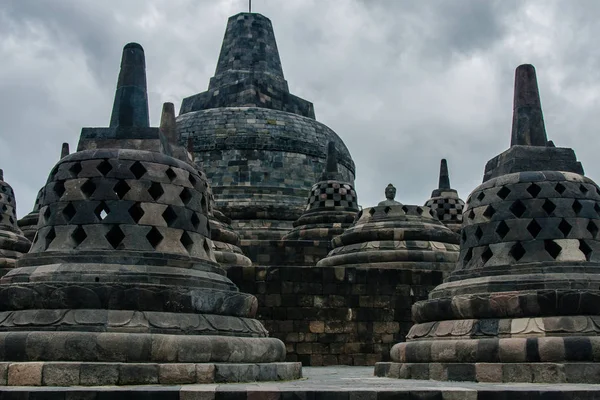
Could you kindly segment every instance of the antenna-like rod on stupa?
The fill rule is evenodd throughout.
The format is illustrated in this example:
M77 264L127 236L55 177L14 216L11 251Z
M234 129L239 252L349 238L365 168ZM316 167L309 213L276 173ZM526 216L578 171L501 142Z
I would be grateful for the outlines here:
M4 180L3 169L0 169L0 181L3 181Z
M439 183L438 188L441 189L450 189L450 185L448 168L446 159L442 159L440 164Z
M161 118L160 123L160 130L170 144L178 144L178 136L176 126L176 120L175 115L174 104L170 102L163 103Z
M517 145L538 146L547 146L548 142L543 117L535 69L533 65L525 64L517 67L515 73L514 101L513 110L513 119L511 139L511 146Z
M249 13L251 13L251 0L249 0Z
M110 127L149 127L149 119L145 65L145 58L144 51L141 45L137 43L128 43L123 49L121 65L110 123Z
M62 159L70 154L69 145L69 144L65 142L66 143L62 143L61 152L60 158Z

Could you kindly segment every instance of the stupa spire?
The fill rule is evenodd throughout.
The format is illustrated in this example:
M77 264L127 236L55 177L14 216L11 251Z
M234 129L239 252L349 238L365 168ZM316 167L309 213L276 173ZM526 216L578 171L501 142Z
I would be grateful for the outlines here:
M529 64L524 64L517 67L515 74L514 100L513 111L513 119L511 141L511 146L517 145L538 146L547 146L547 137L543 117L535 69L533 65Z
M178 134L176 128L176 121L175 117L174 104L170 102L165 102L163 105L160 123L160 130L164 136L165 136L169 143L173 144L177 144L178 140Z
M62 143L61 152L60 158L62 159L70 154L69 145L68 143Z
M439 181L438 188L441 189L450 189L450 185L448 168L446 159L442 159L441 161L440 168Z
M124 46L122 56L121 65L110 123L110 127L149 127L149 119L145 65L145 58L144 51L141 45L137 43L130 43Z

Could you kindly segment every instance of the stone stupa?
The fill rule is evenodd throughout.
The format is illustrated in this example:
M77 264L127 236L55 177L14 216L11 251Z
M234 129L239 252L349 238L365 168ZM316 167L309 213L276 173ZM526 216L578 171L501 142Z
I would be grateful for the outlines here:
M31 243L23 234L17 224L16 203L15 195L13 189L8 183L4 181L4 174L0 168L0 277L14 268L16 260L25 254L29 250Z
M381 363L376 368L376 375L415 379L460 380L491 382L597 383L600 375L600 309L598 305L600 298L600 188L583 174L583 169L572 149L555 147L547 140L534 66L521 64L516 70L511 147L487 163L482 184L471 193L463 220L460 257L455 269L446 282L434 289L427 300L416 303L413 307L414 324L405 343L398 343L391 351L392 363Z
M37 230L39 215L40 201L42 200L43 192L43 188L39 190L35 200L34 206L32 211L18 221L18 225L27 239L33 242ZM61 152L60 159L64 158L65 156L69 155L69 143L63 143L61 148Z
M464 201L460 199L456 190L450 187L450 183L447 162L445 158L441 160L438 188L432 191L431 198L425 202L425 206L429 207L434 211L441 222L456 233L460 233L463 217Z
M292 224L303 214L307 195L312 186L319 178L325 166L327 143L334 141L338 154L339 173L345 182L353 183L355 171L354 163L347 148L335 132L315 119L313 104L290 93L284 74L271 21L259 13L240 13L229 18L214 76L210 80L208 90L184 99L177 120L182 142L192 137L196 163L208 175L215 197L215 207L232 220L231 225L240 235L242 249L255 263L269 258L258 260L255 249L260 246L266 253L272 245L268 241L279 240L293 228Z
M129 43L124 48L110 128L83 128L77 152L61 159L50 173L40 206L39 230L30 252L19 260L17 266L0 280L0 306L3 311L0 339L4 345L0 357L8 368L8 385L82 386L97 385L167 384L293 379L301 376L299 363L278 363L285 358L285 346L280 340L269 337L262 324L253 318L257 307L256 297L239 291L216 262L211 248L207 193L208 183L191 164L165 154L171 145L160 129L149 127L144 52L139 44Z

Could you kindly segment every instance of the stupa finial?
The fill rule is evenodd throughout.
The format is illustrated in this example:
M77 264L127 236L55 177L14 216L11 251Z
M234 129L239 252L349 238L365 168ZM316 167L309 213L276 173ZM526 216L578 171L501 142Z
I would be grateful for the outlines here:
M4 170L0 169L0 181L3 181L4 179L3 171Z
M61 152L60 158L62 159L70 154L69 144L65 142L66 143L62 143Z
M513 119L511 139L511 146L519 145L534 146L547 146L547 137L543 117L535 69L533 65L529 64L525 64L517 67L515 73L514 101L513 110Z
M163 105L160 123L160 130L167 139L169 143L174 144L178 144L178 136L176 128L176 120L175 115L174 104L170 102L165 102Z
M121 65L110 123L110 127L149 127L149 119L145 65L145 58L144 51L141 45L137 43L130 43L124 46L122 56Z
M439 183L438 188L441 189L450 189L450 185L448 168L446 159L442 159L441 162L440 166Z

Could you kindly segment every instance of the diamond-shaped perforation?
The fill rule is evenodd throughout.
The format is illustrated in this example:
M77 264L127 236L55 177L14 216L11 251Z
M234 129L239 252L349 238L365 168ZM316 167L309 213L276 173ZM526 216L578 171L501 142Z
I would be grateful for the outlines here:
M191 218L191 222L195 230L197 230L199 226L200 222L200 220L195 212L193 212Z
M553 202L548 199L546 199L543 204L542 207L543 208L547 215L551 215L556 208L556 206Z
M146 236L147 239L151 246L155 249L162 241L164 237L156 227L152 227L151 229Z
M484 264L486 263L492 258L493 254L492 249L491 251L490 247L486 247L486 249L482 252L481 257Z
M548 254L555 259L557 258L560 253L562 249L560 245L559 245L553 240L545 240L544 243L544 247Z
M166 176L168 177L171 182L176 179L177 175L170 166L165 172Z
M580 215L579 214L583 207L581 203L577 200L574 200L573 205L572 203L572 208L576 215Z
M147 171L145 167L138 161L137 161L132 164L133 165L129 168L131 172L132 172L136 179L139 179L145 175Z
M88 179L80 188L81 192L88 198L91 197L96 189L96 185L91 181L93 180Z
M97 165L96 169L104 176L106 176L113 168L111 164L108 160L109 159L105 159Z
M171 206L168 206L165 210L162 215L163 218L167 224L167 226L172 227L175 222L177 219L177 214Z
M474 234L477 239L480 240L482 238L483 234L483 233L482 229L478 226Z
M600 217L600 206L597 202L596 204L595 202L594 209Z
M210 247L208 243L208 239L207 241L205 238L203 246L206 253L206 254L210 254Z
M192 239L188 234L188 233L184 231L181 236L180 241L183 246L188 252L190 254L194 243Z
M526 206L519 200L515 200L517 201L513 202L509 209L517 218L520 218L526 211Z
M483 214L486 218L491 219L493 215L494 215L496 211L495 210L492 206L493 205L488 205L486 208L486 209Z
M402 209L404 213L408 213L409 210L408 207L404 206L403 205Z
M539 224L534 218L528 225L527 228L528 232L532 235L533 238L536 238L540 232L541 232L542 228Z
M387 214L388 214L391 209L391 207L387 206L386 208L385 206L384 213Z
M197 182L193 175L190 172L188 178L188 179L190 183L193 186L191 187L195 187L195 186Z
M131 188L127 183L127 182L123 180L119 180L115 185L113 189L115 193L119 199L123 199L126 194L131 190Z
M559 230L563 233L564 237L567 237L569 233L570 233L572 229L572 225L568 223L565 219L562 219L558 226Z
M475 214L473 210L471 209L467 217L469 218L467 219L473 220L475 218Z
M555 191L559 193L560 194L564 193L564 192L566 189L566 187L559 182L555 186Z
M69 171L71 175L73 178L77 178L79 173L82 171L82 167L80 162L75 162L69 167Z
M375 211L375 210L374 208L370 208L369 211L368 211L371 216L374 215ZM202 208L203 210L203 207Z
M8 211L8 206L5 204L3 204L1 210L2 213L6 213L7 209Z
M161 184L157 182L153 182L148 190L148 192L152 198L156 201L164 194L164 191Z
M81 244L87 237L85 230L79 224L71 234L71 237L77 246Z
M475 197L480 201L482 201L485 197L485 193L482 191Z
M594 223L596 222L590 220L587 226L587 229L590 233L594 239L596 238L599 230L598 226Z
M423 211L424 210L420 207L416 207L418 208L416 210L419 215L422 215Z
M506 235L507 235L510 230L509 226L504 222L506 221L501 221L498 225L496 229L496 232L502 240Z
M506 199L511 192L511 190L506 187L502 187L497 193L497 196L503 200Z
M50 228L44 240L45 240L45 249L48 249L52 242L56 237L56 234L54 228Z
M468 263L472 258L472 248L469 248L466 253L464 259L464 263Z
M130 207L128 211L128 212L136 224L140 221L143 216L145 212L142 208L140 203L136 203Z
M102 221L107 217L110 210L106 203L102 201L95 209L94 212L99 221Z
M58 197L60 198L64 194L66 190L64 185L64 181L58 181L54 183L53 190Z
M589 190L584 184L580 184L579 188L581 193L585 195L586 194L587 194Z
M532 183L532 184L528 186L527 191L533 198L536 198L538 196L542 189L539 186L534 183Z
M50 218L52 213L51 212L50 207L46 207L46 208L43 214L44 218L46 221Z
M117 249L122 242L125 237L125 235L118 225L114 225L106 234L105 237L110 244L114 249Z
M512 257L517 261L518 261L524 256L526 252L524 248L520 242L516 242L511 248L510 252L509 252Z
M585 240L580 239L579 241L580 245L579 246L579 250L583 253L586 258L587 262L588 260L589 262L592 254L592 250L589 245L585 242Z
M191 201L192 197L192 193L190 189L184 187L181 192L179 196L184 205L186 205Z
M76 212L76 208L74 207L72 203L69 202L64 208L62 211L63 214L67 222L71 221L71 219L75 216Z

